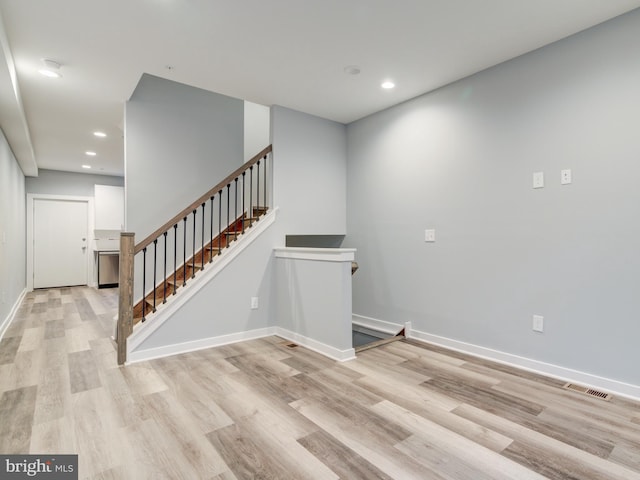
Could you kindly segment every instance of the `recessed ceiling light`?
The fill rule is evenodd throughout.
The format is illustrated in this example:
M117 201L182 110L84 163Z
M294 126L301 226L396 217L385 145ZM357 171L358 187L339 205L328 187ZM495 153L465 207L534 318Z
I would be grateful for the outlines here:
M395 87L395 85L393 82L389 81L386 81L382 83L381 86L383 89L391 89Z
M100 131L97 131L93 132L93 134L94 136L103 138L107 136L106 133Z
M95 156L97 155L96 152L92 151L86 151L85 154L89 156Z
M52 60L46 59L42 59L43 64L43 68L38 71L43 75L50 78L59 78L62 76L59 71L61 65L57 62Z
M59 78L62 76L57 72L44 69L40 69L39 72L42 75L51 78Z
M89 165L82 165L82 168L85 169L90 169L93 168Z

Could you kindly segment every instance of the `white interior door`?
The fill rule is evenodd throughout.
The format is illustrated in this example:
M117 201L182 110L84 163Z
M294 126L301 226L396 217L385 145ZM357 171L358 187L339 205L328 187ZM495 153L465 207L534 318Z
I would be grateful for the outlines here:
M88 236L88 201L76 201L44 199L34 199L33 208L33 256L34 288L44 288L87 284Z

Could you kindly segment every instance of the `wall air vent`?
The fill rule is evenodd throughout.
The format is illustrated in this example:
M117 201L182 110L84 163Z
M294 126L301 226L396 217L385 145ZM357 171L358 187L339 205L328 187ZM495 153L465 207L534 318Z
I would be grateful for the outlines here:
M574 384L570 383L566 383L563 388L587 395L593 397L598 398L609 401L613 397L612 394L607 393L579 385Z

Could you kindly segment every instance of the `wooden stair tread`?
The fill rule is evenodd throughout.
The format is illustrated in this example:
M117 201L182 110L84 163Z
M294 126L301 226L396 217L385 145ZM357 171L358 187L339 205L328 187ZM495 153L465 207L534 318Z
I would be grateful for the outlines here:
M162 302L164 298L164 292L163 288L157 288L155 294L156 306ZM153 306L153 293L149 294L145 298L146 303L152 306ZM166 297L168 298L172 293L172 287L171 289L167 288Z

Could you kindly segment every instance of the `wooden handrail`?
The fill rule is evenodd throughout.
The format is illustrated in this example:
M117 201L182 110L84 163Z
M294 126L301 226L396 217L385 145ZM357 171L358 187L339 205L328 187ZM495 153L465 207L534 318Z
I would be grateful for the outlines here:
M193 210L198 208L204 202L210 199L210 197L216 194L244 172L272 151L272 144L264 149L216 185L171 219L135 246L134 254L136 254L149 245L157 238L174 225L190 214Z

